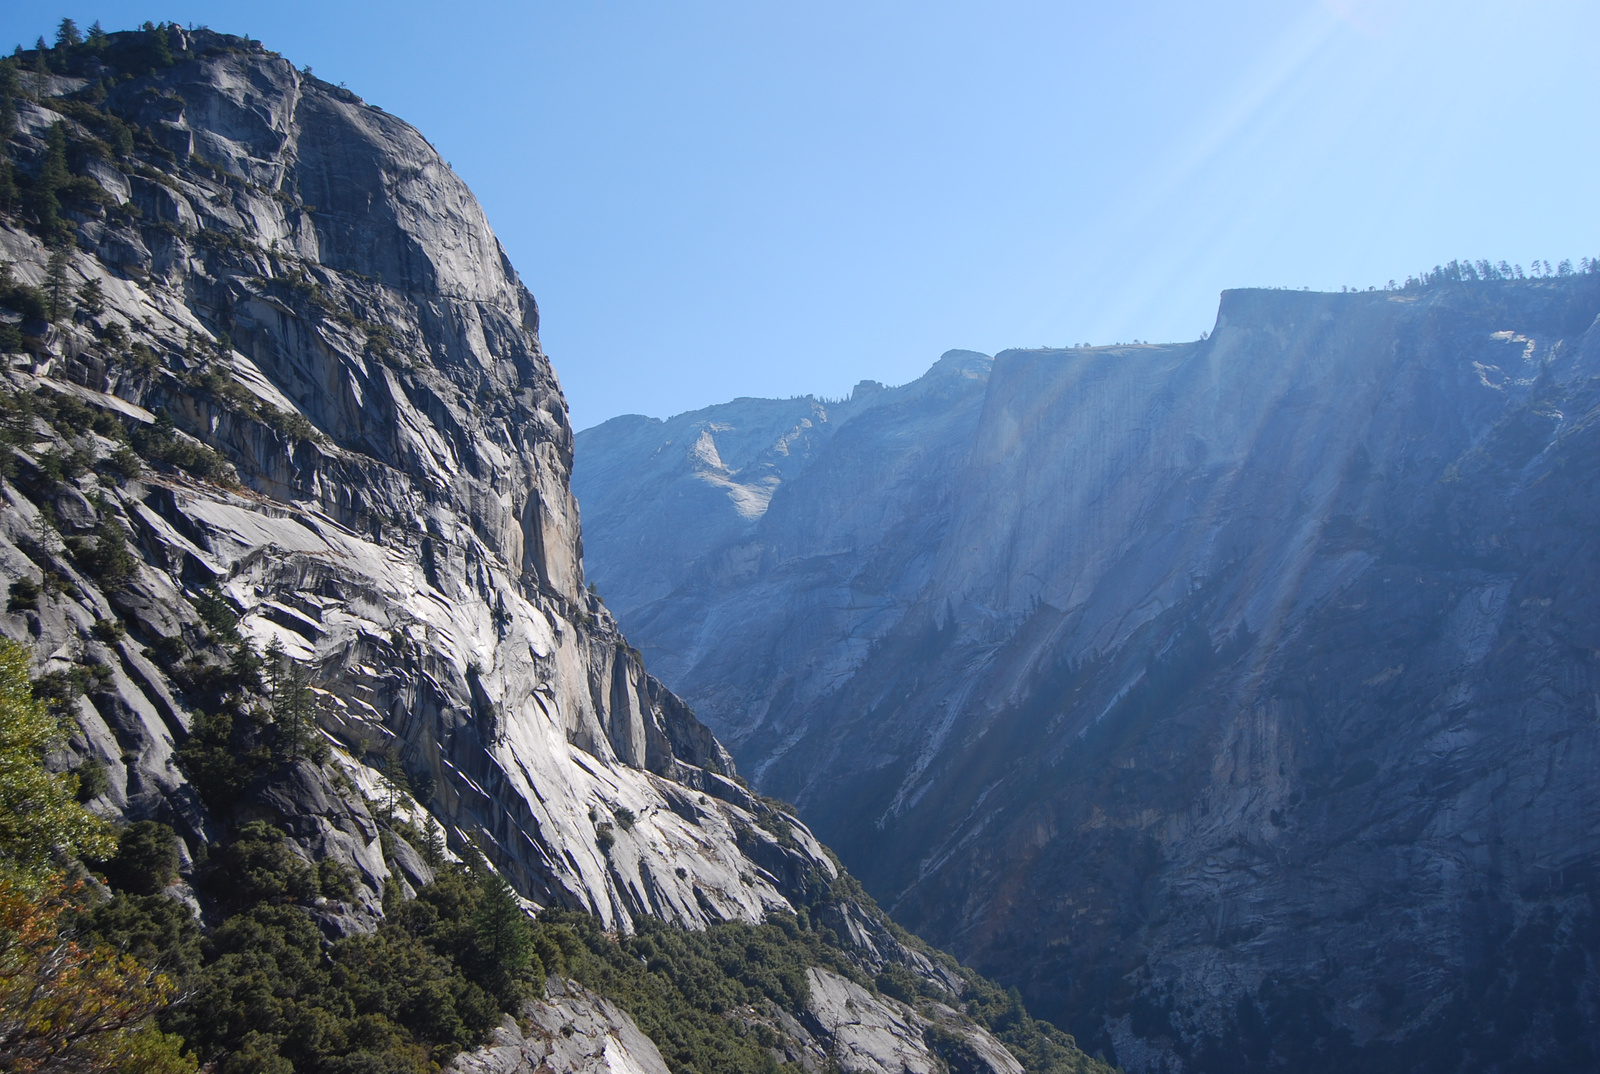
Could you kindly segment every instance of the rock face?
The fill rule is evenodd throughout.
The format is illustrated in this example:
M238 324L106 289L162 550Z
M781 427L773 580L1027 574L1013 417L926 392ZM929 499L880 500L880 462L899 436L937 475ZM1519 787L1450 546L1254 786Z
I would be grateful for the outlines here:
M865 381L843 402L743 399L662 421L635 416L616 418L578 436L582 445L574 478L591 535L587 561L611 608L626 616L652 667L690 692L733 743L766 735L766 715L773 705L810 707L860 663L872 639L886 633L925 588L950 519L947 505L983 405L991 360L974 352L952 351L913 384L890 389ZM778 745L769 742L748 752L760 764Z
M572 441L560 388L537 339L538 313L470 193L414 129L270 54L201 30L173 36L177 65L115 86L104 106L158 141L144 156L169 166L101 167L110 206L71 217L77 248L64 267L67 294L97 284L104 301L61 324L21 323L29 352L10 361L13 389L62 391L138 430L163 415L225 455L238 484L149 469L124 483L90 473L58 487L49 519L9 484L0 553L4 581L63 579L71 590L5 616L4 633L34 644L45 672L104 668L78 706L77 754L104 762L111 784L98 806L123 816L173 821L193 856L212 823L173 757L194 719L192 702L148 653L202 652L209 634L202 593L230 601L242 635L264 647L275 641L310 670L326 733L347 776L380 797L374 764L394 756L455 848L476 844L535 902L586 909L624 930L639 913L692 925L788 908L795 877L834 868L807 833L787 849L757 826L725 752L679 701L649 677L603 607L584 590L576 508L568 486ZM309 766L303 779L256 802L262 814L287 819L308 855L338 855L364 879L359 910L371 913L396 864L380 852L372 817ZM62 537L91 533L102 517L126 527L139 563L125 583L102 587L67 551ZM19 98L14 155L41 168L50 126L64 122L72 140L96 135L53 109ZM47 248L12 221L0 225L0 255L23 284L46 284ZM19 481L32 475L49 452L87 449L44 441L18 446ZM123 621L132 636L96 640L95 621Z
M1137 1070L1586 1069L1600 1050L1600 871L1600 665L1595 474L1600 463L1600 274L1532 280L1462 281L1370 294L1228 291L1209 339L1188 344L1001 353L992 365L960 358L961 380L949 388L949 357L926 376L824 426L789 470L760 472L766 512L751 511L738 460L763 460L776 403L742 400L661 423L621 418L579 435L575 484L586 511L588 568L658 673L697 708L766 791L789 798L901 921L1025 994L1030 1006ZM675 489L726 502L684 533L667 529Z
M1025 1074L1022 1066L998 1041L979 1027L952 1022L953 1033L945 1028L942 1048L935 1050L928 1046L930 1028L944 1027L898 1001L871 993L846 978L825 969L814 967L808 970L810 993L808 1013L827 1039L833 1040L833 1060L844 1074L943 1074L954 1061L958 1069L975 1074Z
M976 1071L1021 1069L1000 1043L964 1014L940 1014L922 993L958 1003L973 982L896 934L803 824L745 790L725 749L684 703L651 676L584 578L566 404L537 336L538 313L470 193L414 129L243 39L170 26L110 36L68 76L28 76L3 161L20 176L20 200L0 189L0 585L8 590L0 634L33 647L41 689L76 728L49 764L78 771L89 807L118 821L159 820L178 831L183 878L167 889L213 923L222 913L205 883L189 888L209 845L257 820L277 828L327 882L299 901L330 938L374 928L389 902L431 882L441 859L482 855L534 908L583 910L621 936L646 916L688 928L792 914L841 950L863 996L898 1012L900 1036L847 1049L867 1069L936 1069L948 1050ZM665 1073L661 1055L616 1002L555 979L548 994L455 1070ZM774 1006L760 1039L811 1072L828 1069L837 1044L830 1028ZM916 1008L880 999L869 985L888 969L915 983ZM1029 1031L1080 1070L1101 1069L1057 1034ZM805 415L778 406L773 426L805 430ZM266 739L235 734L244 723L272 726ZM774 487L790 464L770 450Z
M473 1052L460 1054L447 1068L457 1074L534 1074L545 1071L558 1071L564 1074L669 1074L669 1069L654 1044L638 1028L625 1011L572 981L554 977L547 981L545 999L528 1003L522 1013L525 1030L509 1017L487 1045Z

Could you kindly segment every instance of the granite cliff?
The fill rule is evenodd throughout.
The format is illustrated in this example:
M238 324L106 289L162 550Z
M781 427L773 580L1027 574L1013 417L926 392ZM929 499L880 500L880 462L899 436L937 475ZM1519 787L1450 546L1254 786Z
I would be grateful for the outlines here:
M503 874L529 907L592 914L596 951L654 920L689 929L778 918L833 936L847 976L794 992L795 1008L761 1030L772 1055L805 1069L942 1070L948 1053L984 1072L1023 1068L978 1022L947 1005L933 1011L917 988L958 1006L973 986L960 968L891 927L798 820L744 788L724 747L645 667L584 578L566 404L538 337L539 313L470 192L414 128L244 39L172 25L66 43L4 68L5 182L0 185L0 350L5 352L6 453L0 517L0 581L10 589L0 633L32 647L41 692L70 717L74 734L49 763L78 773L90 808L119 822L162 822L177 831L180 873L165 893L220 921L218 895L191 881L237 832L281 832L290 853L331 881L303 906L329 939L363 934L433 880L442 862L465 857ZM459 1066L470 1070L661 1070L663 1058L614 1001L552 976L546 997ZM874 981L912 981L893 998ZM851 1011L878 1018L869 1033Z
M740 400L664 421L621 417L577 436L575 485L585 513L588 569L653 668L700 712L762 789L789 798L899 920L1022 992L1033 1007L1138 1071L1588 1069L1600 1047L1598 828L1595 466L1600 460L1600 273L1518 279L1457 267L1399 291L1331 294L1249 289L1224 293L1213 333L1196 343L948 355L918 382L833 403Z

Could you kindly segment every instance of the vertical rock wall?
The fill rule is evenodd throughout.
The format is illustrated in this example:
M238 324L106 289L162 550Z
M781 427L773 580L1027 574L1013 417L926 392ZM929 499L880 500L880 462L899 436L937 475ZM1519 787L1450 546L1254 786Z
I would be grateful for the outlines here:
M569 489L572 436L557 379L537 340L538 313L468 189L412 127L250 45L206 31L173 34L176 65L113 86L95 109L140 131L139 149L115 166L91 150L100 120L67 104L93 78L57 78L42 103L19 99L14 154L23 170L42 168L49 128L64 123L78 164L103 180L106 204L65 206L76 247L65 267L68 294L97 283L105 301L56 324L21 322L26 348L8 359L11 390L66 392L135 429L169 418L180 443L211 445L232 468L207 480L160 465L124 482L91 471L51 492L50 518L9 484L0 559L7 581L71 578L71 590L4 617L2 630L35 646L43 671L106 668L76 705L81 733L64 765L92 755L109 766L112 787L96 808L175 823L194 856L214 825L173 756L194 720L196 703L147 652L217 660L201 594L218 593L240 614L239 632L263 648L275 642L311 670L324 728L347 777L377 795L381 759L400 764L457 849L478 846L533 900L588 909L622 929L639 913L694 924L791 908L795 879L834 868L808 834L787 849L755 824L756 803L735 782L729 757L683 705L651 679L583 578L576 505ZM373 819L311 767L296 788L266 790L259 809L292 825L308 855L337 854L363 876L359 913L372 913L388 877L422 883L381 852ZM103 589L72 557L65 538L92 533L101 518L126 527L140 561L131 579ZM0 254L23 284L45 285L49 252L39 237L0 221ZM17 480L26 482L51 450L108 455L116 444L24 443ZM128 638L97 641L94 621L123 621ZM746 858L740 844L762 848L780 876ZM117 35L108 63L139 40Z
M1533 280L1467 281L1370 294L1228 291L1211 337L1196 343L1000 353L975 394L928 395L939 370L835 427L825 446L769 493L765 514L711 534L659 590L613 606L659 672L700 710L763 789L790 798L899 919L1023 992L1031 1006L1139 1070L1408 1069L1425 1056L1451 1071L1477 1061L1580 1069L1596 1038L1596 796L1594 499L1600 274ZM577 486L584 503L646 503L622 478L640 454L672 452L620 419L579 436ZM629 534L658 524L648 508L631 518L600 511L587 536L593 577L665 571ZM733 429L762 403L738 400L704 415Z

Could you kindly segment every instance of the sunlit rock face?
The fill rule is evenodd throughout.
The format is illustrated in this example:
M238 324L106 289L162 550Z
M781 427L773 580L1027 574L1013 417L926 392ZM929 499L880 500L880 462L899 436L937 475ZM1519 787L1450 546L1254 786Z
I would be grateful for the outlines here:
M460 1054L445 1068L453 1074L539 1074L556 1071L566 1074L669 1074L670 1070L654 1043L640 1030L626 1011L572 981L553 976L547 980L545 997L527 1002L516 1019L506 1016L487 1044L474 1051Z
M763 448L722 451L723 438L767 439L774 402L741 400L661 423L621 418L578 435L576 485L585 512L588 570L652 666L719 733L764 791L788 798L902 922L1024 993L1031 1007L1138 1070L1363 1069L1585 1069L1600 1046L1600 920L1593 905L1600 882L1600 571L1599 275L1335 295L1259 290L1226 292L1210 338L1189 344L1004 352L992 361L947 358L920 380L831 419L767 486L765 512L742 511L731 485ZM692 527L664 527L675 489L703 498Z
M215 925L229 908L204 860L255 822L266 822L320 879L298 902L330 938L368 931L452 858L498 869L532 908L587 910L616 937L650 917L688 928L767 920L793 939L812 931L828 967L796 979L791 1006L712 1004L742 967L722 965L696 1001L765 1043L772 1060L806 1071L1018 1073L1022 1066L1000 1038L1053 1057L1052 1071L1101 1069L1060 1034L1043 1033L987 984L891 925L801 822L744 788L723 745L646 667L584 577L566 403L538 339L538 313L471 194L416 130L245 39L154 25L140 34L115 34L65 76L31 75L6 152L31 192L45 171L53 127L64 133L71 181L58 218L75 241L48 250L49 218L0 202L0 545L1 635L31 647L39 681L71 732L46 764L78 772L87 807L115 821L164 821L180 836L180 877L165 889ZM667 1071L650 997L597 993L553 976L546 991L451 1067L458 1072ZM698 471L678 492L714 488L658 531L661 549L696 554L695 524L754 526L785 477L801 471L835 432L823 407L808 400L767 406L747 443L700 430L688 446ZM936 426L959 399L971 424L988 360L956 355L921 411ZM864 383L838 412L857 414L908 396ZM663 593L659 570L616 585L617 592ZM668 1048L672 1069L689 1069L698 1051ZM46 317L40 286L68 302ZM759 963L772 949L757 942L743 952Z
M643 913L688 925L785 911L808 876L832 877L835 867L802 827L785 846L758 825L725 751L681 703L652 678L583 580L576 505L569 489L572 436L557 379L537 340L538 312L468 189L412 127L236 38L172 32L176 66L115 85L107 105L158 145L124 171L91 160L114 204L75 218L67 287L100 284L105 307L55 326L22 324L33 349L8 361L11 388L65 391L135 427L165 415L232 463L239 485L150 470L126 484L87 475L62 487L51 524L10 484L0 524L3 581L70 577L69 594L3 617L4 632L34 646L42 672L108 668L78 705L80 732L71 751L105 763L112 785L96 809L175 824L191 860L217 830L174 757L196 708L149 655L153 647L203 651L209 624L196 608L211 586L243 613L238 630L263 648L275 641L310 669L338 772L372 797L383 797L374 767L387 753L403 767L455 850L478 847L534 902L587 909L619 929ZM369 809L310 764L293 781L253 794L250 809L287 825L305 855L343 859L363 882L343 929L369 925L391 877L408 890L432 877L412 847L385 854ZM76 570L61 538L91 529L98 509L129 530L139 566L115 593ZM24 283L44 281L49 251L27 231L0 222L0 255ZM18 98L17 152L23 168L37 167L58 111ZM129 637L98 639L89 628L97 620L124 620ZM24 472L46 451L73 446L45 442L22 447ZM150 349L149 364L125 361L129 344ZM49 88L70 94L84 81L58 78ZM66 119L77 141L92 135Z

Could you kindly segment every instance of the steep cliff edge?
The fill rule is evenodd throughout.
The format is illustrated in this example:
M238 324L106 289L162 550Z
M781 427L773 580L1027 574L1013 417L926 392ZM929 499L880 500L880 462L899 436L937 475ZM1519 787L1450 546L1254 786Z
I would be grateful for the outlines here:
M765 789L788 797L903 921L1022 991L1031 1005L1140 1070L1363 1069L1583 1069L1600 1047L1594 869L1597 847L1594 525L1600 274L1550 279L1442 282L1404 291L1339 295L1228 291L1209 339L1191 344L1001 353L983 387L980 414L940 428L950 439L906 444L875 411L840 427L813 465L784 481L751 531L708 546L667 595L617 614ZM813 631L818 609L871 607L882 598L873 575L835 584L825 532L867 505L896 524L854 533L855 557L921 564L889 615ZM588 567L601 586L640 557L599 527L589 530ZM591 497L588 454L611 452L605 425L578 437L579 499ZM943 460L903 480L879 481L872 466L880 456ZM718 572L736 546L746 573Z
M470 193L411 127L297 71L287 62L204 33L177 42L175 67L113 85L100 110L150 141L124 171L95 156L93 125L22 98L16 102L19 168L45 164L56 123L111 202L63 222L78 245L61 269L69 294L98 286L99 308L53 324L18 323L34 353L13 375L19 389L69 382L83 401L153 428L158 413L222 453L243 483L232 491L179 471L51 488L55 517L88 532L106 518L125 526L146 560L96 614L124 620L137 638L96 653L118 676L116 709L147 714L137 730L106 722L92 696L82 710L103 747L111 768L132 755L130 784L115 779L110 801L136 819L179 808L190 840L205 838L170 758L172 737L191 723L182 704L159 696L161 676L141 652L195 648L205 627L191 592L210 585L238 612L240 634L306 662L326 705L324 723L357 762L395 750L413 782L428 786L452 841L475 841L537 902L578 906L624 926L634 914L659 913L686 923L757 917L788 902L772 876L731 849L737 813L749 805L713 739L646 674L605 611L584 592L575 507L568 486L572 439L556 378L537 342L537 313ZM7 625L54 661L69 663L94 651L70 602L50 602ZM50 528L14 493L6 561L13 576L73 575L60 555L36 563L17 550L19 540L52 555ZM14 225L0 232L0 251L18 280L50 289L46 241ZM641 819L604 850L595 841L595 820L625 807ZM375 897L386 874L379 861L355 860ZM19 444L21 481L38 462ZM58 93L93 84L62 77Z
M281 830L297 889L272 896L313 918L327 938L360 936L433 881L452 858L485 859L533 906L592 914L592 948L609 952L649 920L695 929L778 919L828 931L861 981L904 971L946 1000L968 992L962 972L890 928L801 823L740 785L726 751L680 700L651 677L583 576L567 408L538 338L538 312L468 190L414 129L243 39L161 25L0 63L8 130L0 198L0 348L5 360L0 580L9 590L0 632L33 648L42 692L76 727L51 764L79 772L90 808L119 821L162 821L178 832L181 877L166 890L216 923L232 897L194 880L241 831L274 855ZM899 1005L897 1046L930 1060L947 1037L982 1053L994 1040L966 1014L945 1027L913 989ZM773 1047L804 1040L823 1064L837 1043L827 1026L767 1028ZM477 1057L497 1070L538 1063L538 1047L506 1031L503 1054Z

